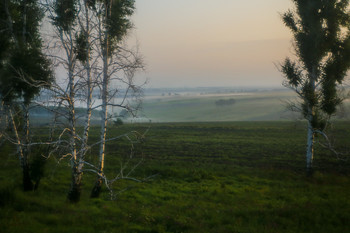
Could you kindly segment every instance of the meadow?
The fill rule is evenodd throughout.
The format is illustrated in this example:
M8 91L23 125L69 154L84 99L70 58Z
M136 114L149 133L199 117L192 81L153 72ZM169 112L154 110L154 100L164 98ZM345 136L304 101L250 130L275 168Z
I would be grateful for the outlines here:
M142 144L135 144L133 160L138 161L143 158L142 165L137 168L133 175L140 179L152 177L144 182L121 181L114 186L117 195L115 200L111 201L109 193L105 188L100 199L89 199L95 175L85 173L82 200L77 204L71 204L65 201L70 182L69 159L59 161L53 157L49 158L45 166L44 176L37 191L25 193L20 190L21 176L18 161L10 145L3 145L0 149L0 232L58 232L90 233L117 232L285 232L350 232L350 161L339 161L332 154L318 145L315 150L314 173L312 177L307 177L305 173L305 122L245 122L129 124L110 128L110 136L133 130L143 132L148 131ZM112 174L120 167L120 158L130 154L130 145L125 139L107 144L106 172ZM350 147L350 121L337 121L332 128L331 135L336 147L342 151L348 151ZM98 129L94 127L91 140L96 140ZM88 157L93 160L96 151L92 150ZM37 128L38 132L45 132L45 128Z
M145 98L143 105L143 114L154 122L185 122L238 121L266 121L289 120L294 118L290 112L286 110L286 101L295 100L295 94L289 90L271 90L238 92L234 93L230 92L222 93L186 93L161 96L156 96L152 98ZM216 104L219 101L226 101L229 100L235 100L234 104L221 106Z

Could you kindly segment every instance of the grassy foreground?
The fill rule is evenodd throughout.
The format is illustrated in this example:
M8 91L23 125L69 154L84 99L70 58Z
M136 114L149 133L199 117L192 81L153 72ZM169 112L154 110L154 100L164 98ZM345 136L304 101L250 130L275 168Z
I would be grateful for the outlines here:
M111 129L111 136L134 128L144 132L151 125L144 144L136 146L136 161L142 152L146 159L134 174L137 178L157 174L151 181L144 183L121 182L117 184L116 189L129 188L120 194L115 201L109 201L109 194L105 189L101 199L89 200L89 195L95 176L87 173L84 177L83 195L80 203L73 205L66 202L66 194L70 182L69 159L58 162L52 157L47 161L45 176L42 180L38 191L25 193L20 190L21 177L17 159L8 145L0 148L0 232L68 232L72 233L135 232L325 232L350 232L350 162L339 162L328 152L318 147L316 149L314 176L306 178L304 171L305 130L303 123L279 122L238 122L236 123L184 123L141 125L127 125ZM119 158L121 154L129 153L130 147L124 140L108 144L107 171L112 174L119 166ZM342 151L350 148L350 122L338 122L333 129L334 140ZM89 156L93 159L94 149Z

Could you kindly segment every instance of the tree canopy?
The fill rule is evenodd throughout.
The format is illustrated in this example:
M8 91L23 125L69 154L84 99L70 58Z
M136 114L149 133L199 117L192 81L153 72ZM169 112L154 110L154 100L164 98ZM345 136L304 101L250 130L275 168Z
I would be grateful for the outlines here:
M4 101L8 103L15 99L22 99L27 105L34 96L38 94L43 85L48 85L52 79L52 72L50 68L50 62L42 52L42 44L40 32L40 22L44 15L42 9L40 8L37 0L29 0L27 1L2 1L0 13L1 21L0 25L2 33L0 44L1 49L0 56L0 92Z
M350 66L350 40L349 27L350 17L347 11L349 0L293 0L296 7L294 12L290 10L283 14L283 21L293 34L294 42L294 46L298 61L293 61L287 58L282 66L282 72L287 80L286 84L297 91L303 102L302 107L304 116L306 117L310 107L313 108L313 124L314 128L322 128L327 117L335 113L337 106L341 103L341 99L338 94L337 90L337 86L342 83Z

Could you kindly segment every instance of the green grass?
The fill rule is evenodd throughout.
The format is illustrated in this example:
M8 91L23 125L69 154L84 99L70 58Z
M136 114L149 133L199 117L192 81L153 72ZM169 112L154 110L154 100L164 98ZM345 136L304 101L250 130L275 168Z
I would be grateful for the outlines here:
M150 127L145 142L141 145L136 145L135 161L139 159L141 151L146 159L133 175L140 178L157 174L151 181L144 183L120 182L115 186L116 190L130 187L114 201L109 201L109 194L105 189L100 199L90 200L89 195L95 176L91 174L85 173L82 199L80 203L73 205L66 202L66 195L69 187L70 177L69 160L63 160L59 164L52 158L47 162L45 175L37 192L23 193L20 189L21 177L17 159L8 145L1 148L0 181L0 232L179 232L346 232L350 232L350 162L337 161L331 153L319 147L315 151L315 172L313 177L305 177L305 160L304 156L306 132L304 123L280 122L239 122L223 123L188 123L124 125L110 130L110 136L133 129L144 131ZM106 169L109 175L113 175L123 154L129 154L130 148L126 140L109 143ZM339 149L346 151L350 146L350 122L337 122L333 130L334 140ZM97 140L98 129L94 127L92 140ZM88 155L88 159L94 161L95 149Z

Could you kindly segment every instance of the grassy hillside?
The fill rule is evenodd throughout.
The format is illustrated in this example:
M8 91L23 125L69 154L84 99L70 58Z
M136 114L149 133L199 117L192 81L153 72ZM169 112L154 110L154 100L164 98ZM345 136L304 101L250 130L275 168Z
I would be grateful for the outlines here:
M316 171L313 177L306 177L304 171L305 129L303 123L279 122L236 122L234 123L184 123L137 125L127 125L111 129L110 136L133 129L141 131L149 130L145 142L141 145L136 145L134 159L138 161L142 153L145 161L133 175L140 178L156 175L153 179L145 183L120 182L113 188L123 190L115 201L109 201L109 193L104 189L101 199L89 200L89 195L95 176L88 173L84 176L83 196L81 202L75 205L68 204L65 200L70 180L69 159L58 161L51 157L47 162L44 177L37 192L23 193L20 189L20 172L17 159L8 144L0 148L0 232L55 232L59 233L147 232L323 232L350 232L350 161L344 162L336 160L332 154L320 147L316 147L315 166ZM120 167L120 158L130 153L130 147L125 140L107 144L106 170L110 176ZM333 129L334 140L338 149L345 151L350 149L350 122L337 122ZM89 160L94 161L96 150L92 150L88 156ZM92 140L97 140L97 128L93 128Z
M286 106L285 101L294 99L294 96L292 92L284 91L265 91L263 92L259 92L231 94L206 95L182 96L170 96L148 99L144 100L144 115L154 122L181 122L216 121L263 121L267 120L271 121L278 120L286 120L291 115L286 110ZM215 103L219 100L228 100L230 99L234 99L235 103L231 105L219 106Z

